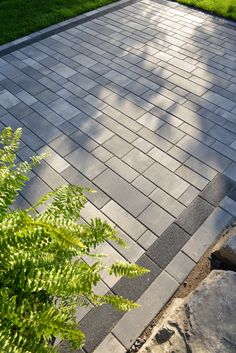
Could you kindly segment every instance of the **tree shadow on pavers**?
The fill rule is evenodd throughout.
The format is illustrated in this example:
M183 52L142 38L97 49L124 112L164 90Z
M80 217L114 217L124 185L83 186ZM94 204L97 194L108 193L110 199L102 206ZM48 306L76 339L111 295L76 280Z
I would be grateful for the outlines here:
M133 147L144 151L141 141L152 145L145 153L156 163L161 163L174 174L186 180L198 194L211 179L224 171L235 157L235 151L230 145L234 143L236 130L236 120L233 114L235 107L233 71L234 63L231 53L234 49L234 32L211 22L210 17L174 3L145 1L137 3L58 34L5 56L0 64L0 85L2 94L0 99L2 123L14 127L23 126L23 144L18 158L26 159L29 153L50 150L53 155L32 177L32 185L24 198L30 203L42 193L64 181L82 184L100 190L91 201L91 210L96 212L112 199L119 203L104 187L101 191L93 180L107 168L112 170L130 183L130 174L126 175L127 160L117 169L116 163L108 163L109 159L121 160ZM118 320L118 315L110 313L107 329L99 332L96 342L101 342ZM94 326L92 334L88 328L87 347L93 347L93 341L98 332ZM81 316L82 322L99 322L90 312ZM143 279L138 296L147 288ZM226 184L222 178L216 186L220 188ZM119 137L119 141L113 139L115 135ZM143 174L138 168L135 173ZM131 259L122 253L126 260ZM193 196L189 193L188 200Z

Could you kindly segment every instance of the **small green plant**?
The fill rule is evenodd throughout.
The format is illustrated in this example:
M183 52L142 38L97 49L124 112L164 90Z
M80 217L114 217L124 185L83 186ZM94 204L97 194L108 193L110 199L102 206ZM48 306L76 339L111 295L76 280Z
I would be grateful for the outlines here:
M133 277L139 275L144 274L147 270L134 264L124 263L115 263L107 268L103 265L100 256L94 257L93 265L88 265L81 257L92 256L92 250L105 240L112 240L122 245L122 241L117 236L109 224L98 219L91 220L88 224L79 223L81 209L85 206L86 199L83 188L72 185L65 185L49 193L43 197L32 207L26 210L12 209L16 197L28 179L27 175L32 168L40 162L43 156L32 157L30 162L23 162L16 164L16 153L21 135L20 128L13 132L11 128L5 128L0 135L0 307L0 352L9 353L38 353L57 352L57 348L51 345L52 339L57 336L69 342L72 349L83 346L85 338L83 333L79 329L75 317L75 311L78 306L85 306L89 304L100 305L107 303L111 304L115 309L128 310L135 308L137 304L125 298L112 295L99 295L94 293L94 288L101 279L101 271L106 270L112 275ZM37 206L44 204L44 209L40 214L36 210Z

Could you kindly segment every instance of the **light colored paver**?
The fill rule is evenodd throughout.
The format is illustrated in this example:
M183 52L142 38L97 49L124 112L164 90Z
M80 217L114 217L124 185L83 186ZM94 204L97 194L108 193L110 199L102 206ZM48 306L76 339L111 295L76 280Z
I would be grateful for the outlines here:
M230 214L219 208L216 208L212 214L193 235L183 248L183 252L185 253L196 262L197 262L210 245L215 241L223 229L231 222L232 218Z
M227 196L220 202L220 207L221 207L230 214L235 217L236 217L236 201L234 200L233 200Z
M146 228L139 222L127 212L123 209L117 204L113 201L111 201L105 205L101 210L113 221L118 223L119 227L123 228L123 230L129 234L133 239L137 239L145 232Z
M182 283L196 264L194 261L187 256L181 251L180 251L167 266L165 270L166 270L166 272L170 274L177 282Z
M115 335L109 334L103 341L95 350L94 353L112 353L110 352L117 353L124 353L126 352L126 348L113 336Z

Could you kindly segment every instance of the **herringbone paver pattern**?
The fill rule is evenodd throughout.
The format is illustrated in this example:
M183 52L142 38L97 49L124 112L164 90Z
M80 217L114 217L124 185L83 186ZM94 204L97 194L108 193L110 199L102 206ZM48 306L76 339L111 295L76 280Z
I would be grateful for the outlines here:
M110 221L129 245L129 249L119 249L113 244L104 244L97 250L111 255L112 260L117 259L137 262L151 269L151 274L141 279L130 281L104 277L104 282L97 290L104 293L110 290L137 300L144 306L141 310L126 314L112 312L109 307L80 309L77 314L83 328L88 334L85 352L124 353L184 279L206 248L236 213L235 201L236 161L236 27L214 22L212 17L167 1L140 0L129 4L115 11L111 11L3 56L0 60L0 126L24 127L19 158L23 160L33 154L49 151L51 156L31 174L31 180L16 204L24 207L36 201L42 194L66 182L80 184L97 190L97 194L88 195L89 202L82 215L85 221L97 216Z

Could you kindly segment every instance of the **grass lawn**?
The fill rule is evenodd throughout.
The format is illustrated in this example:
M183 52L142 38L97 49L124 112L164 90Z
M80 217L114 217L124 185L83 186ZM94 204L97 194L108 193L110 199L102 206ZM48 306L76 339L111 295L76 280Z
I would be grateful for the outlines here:
M236 0L177 0L177 2L187 5L193 6L197 8L205 10L211 12L229 19L235 20L236 22Z
M97 8L104 5L114 2L116 0L0 0L0 44L5 43L51 25L72 17Z

